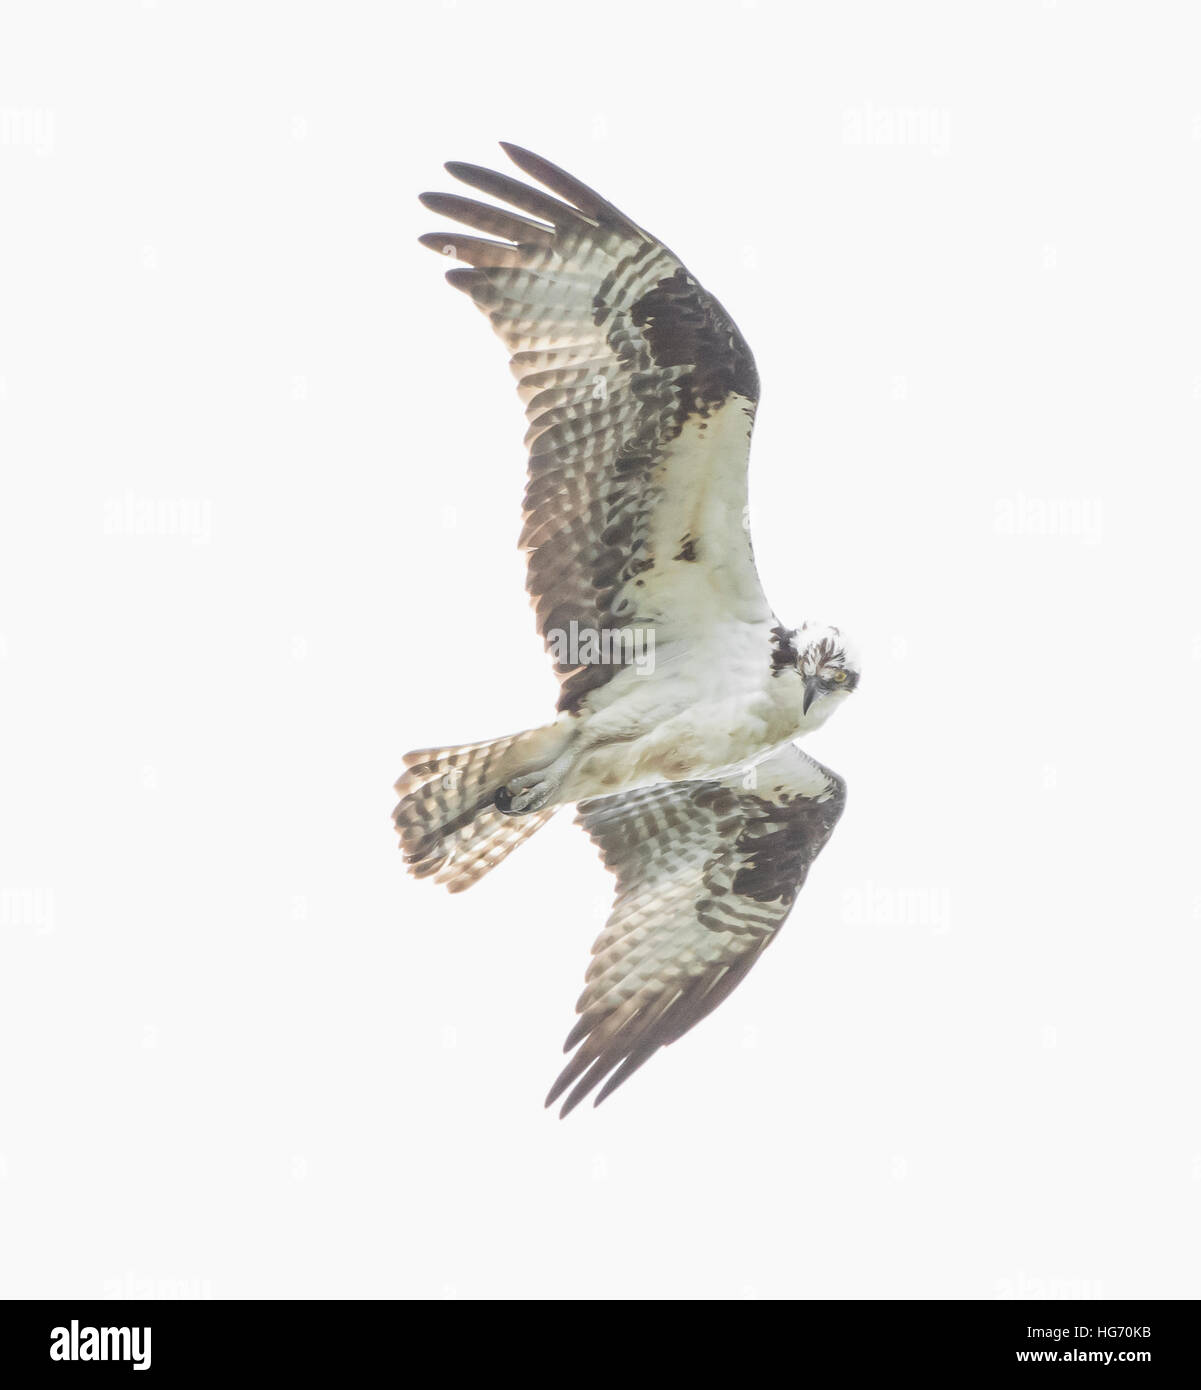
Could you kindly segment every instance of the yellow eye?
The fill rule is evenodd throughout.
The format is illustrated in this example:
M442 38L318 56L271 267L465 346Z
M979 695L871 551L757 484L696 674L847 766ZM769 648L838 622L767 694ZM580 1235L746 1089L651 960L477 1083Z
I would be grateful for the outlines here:
M845 683L848 677L846 670L842 669L837 669L832 675L832 680L836 683Z

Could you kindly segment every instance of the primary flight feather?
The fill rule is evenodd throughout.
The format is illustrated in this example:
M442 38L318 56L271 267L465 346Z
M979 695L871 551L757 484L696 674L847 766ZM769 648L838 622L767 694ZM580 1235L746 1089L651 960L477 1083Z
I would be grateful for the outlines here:
M506 346L528 418L529 462L521 540L537 622L561 684L557 717L541 728L479 744L409 753L394 817L409 868L459 891L471 885L569 802L618 879L615 904L599 941L566 1050L577 1049L549 1094L548 1105L569 1088L563 1114L600 1085L597 1101L726 998L776 934L843 808L845 785L791 743L823 723L859 682L859 664L839 629L807 623L791 630L777 620L760 586L746 522L747 460L759 388L754 359L732 320L666 247L586 186L540 157L504 143L512 162L551 192L473 165L450 163L450 174L509 208L449 194L424 194L424 206L484 236L434 231L422 243L463 263L446 274L486 315Z

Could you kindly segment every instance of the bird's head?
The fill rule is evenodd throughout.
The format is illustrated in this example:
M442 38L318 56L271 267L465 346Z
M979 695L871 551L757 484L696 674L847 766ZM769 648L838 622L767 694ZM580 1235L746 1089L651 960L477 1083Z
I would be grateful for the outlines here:
M822 724L846 696L856 689L860 678L860 663L857 653L845 635L837 628L807 621L797 630L775 629L773 661L777 667L794 666L802 681L801 712L806 729Z

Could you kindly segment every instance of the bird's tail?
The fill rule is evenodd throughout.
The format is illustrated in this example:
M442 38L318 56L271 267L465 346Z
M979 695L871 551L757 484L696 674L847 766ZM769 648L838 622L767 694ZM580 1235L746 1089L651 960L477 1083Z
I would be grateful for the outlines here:
M418 877L432 876L454 893L472 885L551 818L556 806L524 815L505 815L495 807L496 792L513 778L552 760L564 747L565 735L560 725L552 725L476 744L412 751L405 756L406 771L395 785L400 799L393 816L409 870Z

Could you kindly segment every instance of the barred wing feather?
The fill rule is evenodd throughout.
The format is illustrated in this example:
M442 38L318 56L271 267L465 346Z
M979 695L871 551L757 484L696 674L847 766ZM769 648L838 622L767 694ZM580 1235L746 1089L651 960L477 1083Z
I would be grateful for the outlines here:
M529 589L540 631L556 658L561 710L575 710L590 691L610 680L619 663L572 666L554 637L572 628L614 631L637 624L654 625L659 642L685 641L722 621L763 622L771 613L758 581L745 520L747 456L759 386L752 355L733 322L668 249L592 190L544 159L505 143L512 161L551 193L477 166L451 162L446 169L464 184L510 205L503 208L453 194L423 194L424 205L484 236L437 231L420 238L425 245L465 263L446 276L485 312L505 345L527 410L529 462L521 544L527 553Z
M597 1105L663 1046L673 1042L725 999L752 967L783 925L813 862L832 832L846 802L843 779L789 744L755 767L755 786L746 788L744 772L726 779L660 785L581 803L578 820L593 838L617 880L614 906L594 949L585 989L576 1007L580 1016L564 1048L579 1047L549 1092L548 1106L571 1087L563 1108L564 1115L603 1081Z

